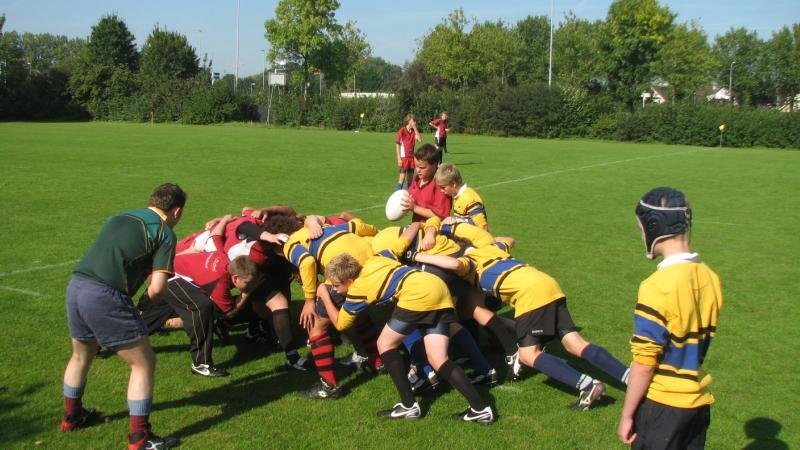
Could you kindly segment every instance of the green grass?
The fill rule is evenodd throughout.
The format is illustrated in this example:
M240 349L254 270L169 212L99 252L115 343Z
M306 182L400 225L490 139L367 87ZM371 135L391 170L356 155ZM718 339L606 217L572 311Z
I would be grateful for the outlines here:
M715 403L708 448L739 448L754 442L765 445L775 438L794 446L800 443L800 420L795 410L800 285L797 271L800 213L800 152L757 149L741 150L569 140L553 141L451 135L446 159L459 165L468 183L479 191L486 202L493 233L517 237L516 255L556 277L569 297L571 311L585 336L628 362L632 312L639 282L655 269L645 257L633 214L636 199L652 186L671 185L686 191L694 208L693 246L722 278L725 300L719 329L705 366L714 376ZM0 309L5 330L0 345L0 436L6 447L105 448L120 446L127 429L125 394L128 370L117 358L95 361L84 402L103 411L107 422L67 436L56 431L62 408L61 375L70 351L62 297L72 266L93 239L106 217L123 209L143 206L153 186L166 181L178 182L190 195L185 214L175 233L181 236L200 228L207 218L238 210L242 205L290 204L302 212L329 214L349 209L379 226L387 225L381 206L396 182L392 134L272 129L252 124L202 127L104 123L54 124L0 123L0 212ZM282 354L254 350L235 335L237 345L215 348L215 360L232 371L230 378L211 380L190 376L186 336L178 332L151 339L159 355L153 419L157 433L180 435L186 448L334 447L345 448L396 447L619 448L614 431L624 393L612 387L603 406L581 414L566 409L576 394L553 387L541 374L485 391L499 412L501 420L490 428L455 423L446 416L465 406L458 393L448 392L423 404L428 416L420 422L387 423L374 413L397 399L389 378L346 378L354 392L340 401L308 401L293 394L314 381L314 376L281 372ZM340 347L336 354L343 357L350 348Z

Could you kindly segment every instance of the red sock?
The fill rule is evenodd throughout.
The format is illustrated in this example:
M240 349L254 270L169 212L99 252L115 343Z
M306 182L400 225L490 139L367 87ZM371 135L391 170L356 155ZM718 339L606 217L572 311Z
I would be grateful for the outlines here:
M334 369L334 346L331 342L329 335L326 330L323 334L313 337L309 342L309 346L311 350L311 354L318 372L323 379L334 386L337 384Z
M71 417L77 416L81 413L82 409L82 398L71 398L64 396L64 403L65 417Z
M148 431L150 428L149 419L149 415L141 416L131 415L129 416L130 422L130 435L133 435L137 433Z

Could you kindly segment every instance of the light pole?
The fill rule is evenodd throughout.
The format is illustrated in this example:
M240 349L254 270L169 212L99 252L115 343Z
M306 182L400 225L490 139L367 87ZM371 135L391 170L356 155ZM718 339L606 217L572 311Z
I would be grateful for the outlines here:
M733 67L735 63L736 65L736 61L732 61L730 65L729 78L729 95L731 104L733 104L734 100L732 89L732 79Z
M552 73L553 51L553 24L554 4L554 0L551 0L550 21L550 25L549 56L548 81L548 87L552 86Z
M235 66L236 64L235 71L235 75L234 92L236 92L237 87L238 83L239 65L239 12L240 2L241 1L237 0L236 9L236 46L235 61L236 59Z
M262 93L265 88L266 68L266 58L267 54L265 49L261 49L263 50L259 50L264 54L263 60L262 79Z

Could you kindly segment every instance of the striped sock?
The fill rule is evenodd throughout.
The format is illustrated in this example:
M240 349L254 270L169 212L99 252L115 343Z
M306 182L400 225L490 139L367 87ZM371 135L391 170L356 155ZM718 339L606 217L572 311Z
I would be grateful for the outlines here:
M337 383L334 371L334 346L327 331L322 334L314 337L309 340L309 345L314 363L321 378L335 387Z

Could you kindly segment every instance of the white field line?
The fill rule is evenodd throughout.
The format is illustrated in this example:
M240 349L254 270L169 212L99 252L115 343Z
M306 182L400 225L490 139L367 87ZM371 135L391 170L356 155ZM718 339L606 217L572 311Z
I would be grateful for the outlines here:
M46 298L47 295L38 292L22 289L5 286L0 286L0 290L3 290L26 295L39 298Z
M0 272L0 277L4 277L14 275L38 271L51 269L52 268L60 267L76 263L79 260L70 260L70 261L40 266L31 267L26 269L20 269L7 272Z
M678 155L684 155L704 151L704 149L698 149L681 152L677 152L633 158L612 161L571 168L563 169L531 175L526 177L502 181L480 186L476 186L476 189L480 189L498 186L507 184L516 183L549 176L601 167L604 167L628 162L653 159ZM385 206L382 204L378 204L358 209L350 210L352 212L359 212L379 208Z

